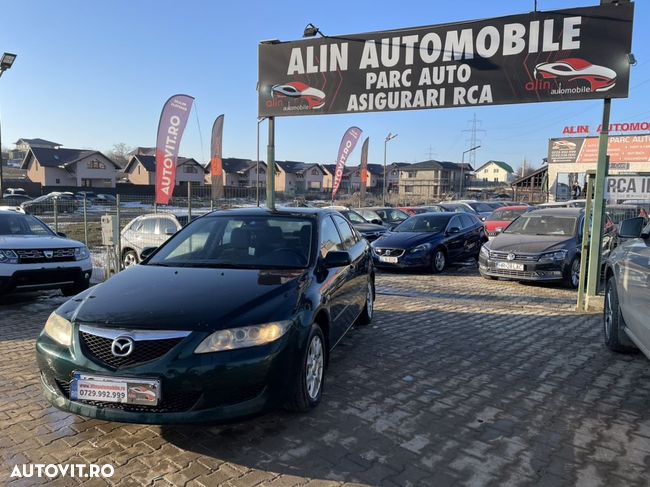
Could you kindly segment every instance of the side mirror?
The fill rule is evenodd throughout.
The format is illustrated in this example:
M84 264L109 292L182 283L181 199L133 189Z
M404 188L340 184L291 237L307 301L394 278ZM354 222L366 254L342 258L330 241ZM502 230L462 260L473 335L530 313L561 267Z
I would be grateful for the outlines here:
M155 252L157 248L155 247L147 247L143 249L140 256L141 260L144 260L148 258Z
M56 232L56 234L60 237L65 238L67 237L65 233L61 232Z
M324 260L324 267L327 268L343 267L347 266L351 264L351 259L350 254L346 251L329 251Z
M382 225L383 224L382 220L378 219L373 219L372 218L371 223L379 225Z
M176 233L176 229L175 229L171 227L166 227L168 228L165 228L164 234L168 236L174 235Z
M455 234L460 232L460 228L458 227L450 227L447 233L450 234Z
M619 238L638 238L641 236L643 228L645 224L645 219L642 217L637 217L624 220L619 224Z

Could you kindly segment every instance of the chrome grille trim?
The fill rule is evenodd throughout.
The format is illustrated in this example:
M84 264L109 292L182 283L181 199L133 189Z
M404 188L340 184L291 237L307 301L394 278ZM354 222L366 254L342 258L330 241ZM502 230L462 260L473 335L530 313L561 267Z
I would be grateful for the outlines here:
M165 340L179 338L183 338L189 335L192 331L168 330L140 330L103 328L84 325L79 325L79 331L81 332L109 339L114 339L121 336L127 336L131 338L135 341L154 340Z
M405 250L403 249L385 248L375 248L374 250L377 255L379 256L400 257L405 254Z

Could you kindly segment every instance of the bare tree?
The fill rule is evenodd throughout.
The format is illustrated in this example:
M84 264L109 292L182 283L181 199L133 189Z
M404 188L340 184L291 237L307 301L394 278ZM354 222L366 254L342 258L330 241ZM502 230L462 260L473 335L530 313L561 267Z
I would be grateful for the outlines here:
M133 149L125 143L118 143L113 145L112 149L107 153L108 157L122 168L125 167L128 161L128 153Z

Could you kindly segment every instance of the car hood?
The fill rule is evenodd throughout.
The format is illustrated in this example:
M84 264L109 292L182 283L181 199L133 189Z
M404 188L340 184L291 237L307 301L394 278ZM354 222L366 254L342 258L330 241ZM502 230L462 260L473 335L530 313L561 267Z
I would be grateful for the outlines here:
M384 226L370 223L356 223L352 225L355 229L361 233L385 232L386 228Z
M539 236L502 233L489 242L489 249L495 251L528 253L533 254L556 250L569 247L576 244L576 237L556 236Z
M77 241L56 236L22 235L0 235L0 249L36 249L45 248L49 249L64 248L70 248L81 247L83 244Z
M415 232L389 232L380 237L372 245L373 247L384 248L396 248L407 249L443 236L442 232L435 233Z
M64 304L56 313L76 322L118 328L169 330L211 331L249 324L257 324L286 319L294 313L300 289L307 285L309 275L305 270L291 271L266 271L242 269L219 269L162 267L147 265L137 265L92 288Z

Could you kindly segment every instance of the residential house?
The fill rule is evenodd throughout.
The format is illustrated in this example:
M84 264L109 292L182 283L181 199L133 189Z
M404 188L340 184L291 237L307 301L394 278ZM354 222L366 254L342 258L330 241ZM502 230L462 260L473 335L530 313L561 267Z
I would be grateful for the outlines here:
M31 139L25 138L20 138L15 143L15 149L9 151L7 159L8 163L17 167L21 165L24 159L26 154L30 147L39 148L44 148L53 149L60 148L62 144L38 138Z
M156 160L155 156L149 155L132 155L123 170L129 182L136 185L156 185ZM193 158L178 157L177 161L176 176L176 185L187 184L188 180L194 186L200 186L204 185L204 177L205 171L204 167Z
M134 148L126 154L128 158L129 157L135 155L144 155L155 156L156 154L156 147L141 147L139 146Z
M223 180L224 187L253 188L257 186L257 162L249 159L233 158L222 158ZM266 187L266 163L260 160L259 165L259 181L260 187ZM211 163L207 163L205 178L207 184L211 184Z
M319 192L324 190L324 181L327 171L319 164L312 164L296 161L276 161L275 189L279 192L296 193L302 193L312 191L317 191Z
M507 184L513 180L514 172L513 168L506 162L490 160L475 170L475 176L477 181L492 182Z
M343 177L339 191L343 193L353 193L359 191L361 183L361 173L360 166L345 166ZM384 167L382 164L378 164L368 163L368 178L366 184L367 190L383 191ZM400 175L400 168L409 164L405 163L392 163L386 167L388 191L397 191ZM331 190L336 166L335 164L326 164L321 166L325 170L324 187L327 190Z
M27 152L20 168L27 170L27 178L44 186L68 186L102 188L115 188L116 173L120 168L101 152L92 150L53 148L36 148L30 147Z
M464 173L463 178L467 180L467 175L472 173L470 164L459 164L447 161L428 160L412 164L406 165L400 167L399 190L399 195L415 195L435 199L443 197L451 193L455 193L460 190L461 173Z

